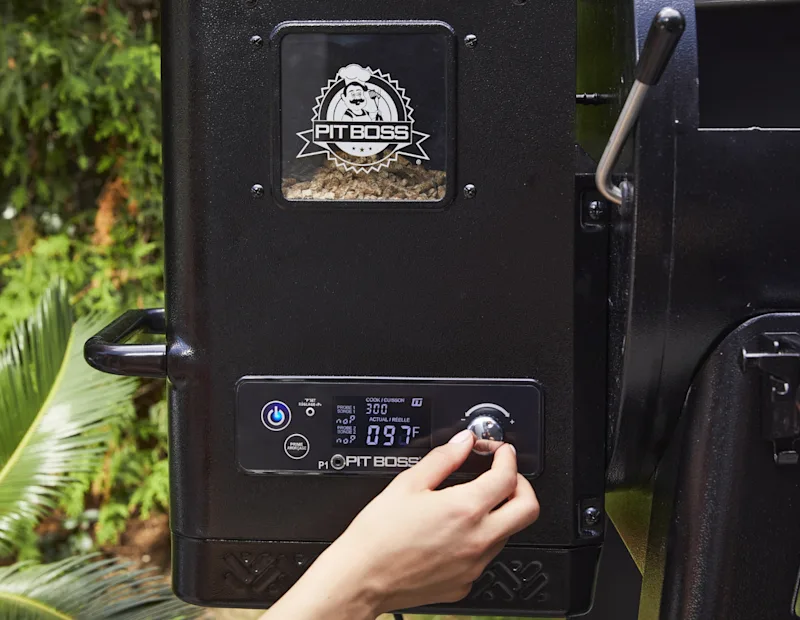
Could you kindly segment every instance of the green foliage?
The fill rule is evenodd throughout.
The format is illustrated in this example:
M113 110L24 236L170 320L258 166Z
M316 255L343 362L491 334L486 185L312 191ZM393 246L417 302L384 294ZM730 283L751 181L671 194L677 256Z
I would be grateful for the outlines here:
M116 315L126 308L163 306L161 191L162 177L161 146L159 0L8 0L0 4L0 170L0 343L7 339L14 324L26 318L56 275L66 281L73 294L71 300L78 317L100 312ZM120 414L110 427L111 447L99 475L75 472L62 500L62 509L73 521L88 513L95 515L87 529L103 543L115 543L130 517L166 509L166 434L154 418L166 411L163 403L150 411L163 395L163 385L143 384L138 391L156 395L135 401L122 399ZM29 524L18 531L20 557L36 557L40 552ZM77 527L72 547L85 548L87 531Z
M33 315L15 329L8 346L0 355L0 554L7 555L22 541L29 550L32 526L52 512L81 476L91 477L102 464L111 435L109 422L114 421L117 402L129 399L136 384L131 380L107 375L91 369L83 360L83 344L109 317L87 316L74 324L65 285L62 280L47 290ZM87 532L93 517L85 512L66 526L79 532L73 552L80 555L59 562L41 565L25 560L0 568L0 617L36 620L51 618L182 618L198 616L200 611L175 599L162 577L133 569L130 565L114 560L102 560L83 554L93 544Z
M127 504L115 502L111 501L103 505L100 510L98 522L95 533L97 543L101 545L114 543L118 541L120 535L125 531L128 521L131 516Z
M159 303L161 296L161 182L160 55L156 4L135 2L136 12L109 0L13 0L0 11L0 176L0 214L3 218L0 247L7 254L0 262L0 308L0 341L14 322L27 314L54 274L64 277L75 292L79 314L95 310L117 310L123 307Z
M0 617L24 620L35 620L83 618L87 619L102 618L121 620L145 620L153 618L188 618L200 616L200 610L187 606L174 597L162 580L146 571L133 571L130 564L113 560L97 560L90 555L45 565L19 563L13 566L0 568Z
M107 462L107 471L93 481L93 486L101 488L105 501L101 508L96 531L97 544L115 544L124 530L127 520L135 514L147 520L154 511L164 511L168 508L169 484L167 454L167 406L165 401L160 400L150 407L147 419L139 419L132 427L120 428Z
M80 291L74 298L76 309L81 315L92 312L117 313L124 307L162 306L161 297L162 266L155 257L160 256L158 246L153 242L146 242L136 239L137 231L135 225L117 225L113 232L114 245L101 248L62 233L37 239L29 252L9 261L0 272L4 282L0 297L0 341L12 326L30 313L38 297L55 275L70 283L70 289Z
M15 547L15 539L20 529L37 521L56 507L63 491L74 481L76 473L93 474L102 460L108 438L107 423L118 402L130 398L135 383L94 371L83 360L83 343L107 318L83 318L74 327L65 287L62 283L50 289L44 296L35 314L14 332L10 344L0 357L0 553L7 554Z
M95 519L94 533L97 545L116 545L129 520L136 516L147 519L155 512L167 511L169 496L169 483L167 453L167 402L160 398L161 383L152 382L145 385L145 389L158 392L154 398L159 398L149 409L148 415L145 419L137 418L133 402L126 403L113 427L113 436L103 469L98 475L80 477L80 481L71 487L61 504L68 518L78 519L87 512L96 514L86 508L86 500L99 499L101 504Z

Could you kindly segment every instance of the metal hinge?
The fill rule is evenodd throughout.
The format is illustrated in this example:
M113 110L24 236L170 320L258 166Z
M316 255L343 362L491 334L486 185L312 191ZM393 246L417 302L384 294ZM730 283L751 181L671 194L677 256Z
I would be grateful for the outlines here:
M800 387L800 334L793 332L786 333L765 333L760 336L757 345L750 350L743 349L743 362L745 370L756 368L762 373L761 404L762 433L765 438L773 443L775 463L780 466L787 465L797 465L800 460L800 401L798 391Z

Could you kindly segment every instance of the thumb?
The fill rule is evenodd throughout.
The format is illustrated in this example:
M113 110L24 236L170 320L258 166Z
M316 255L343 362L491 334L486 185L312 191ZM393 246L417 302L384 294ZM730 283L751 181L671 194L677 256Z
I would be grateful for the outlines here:
M435 489L448 477L456 471L465 461L473 449L475 436L471 431L465 429L454 436L447 444L437 447L410 469L397 477L396 481L400 484L420 490L424 489L431 490Z

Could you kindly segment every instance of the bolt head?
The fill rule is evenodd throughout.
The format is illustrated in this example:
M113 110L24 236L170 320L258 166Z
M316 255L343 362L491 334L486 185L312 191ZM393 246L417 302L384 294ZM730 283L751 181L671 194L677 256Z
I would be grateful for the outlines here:
M477 189L475 185L471 184L467 184L464 188L463 192L465 197L469 199L475 198L477 194Z
M246 7L250 7L250 8L254 7L257 3L258 0L244 0L244 3Z
M250 44L256 47L262 47L263 45L263 41L262 37L258 35L254 35L249 39Z
M602 201L592 201L588 206L588 214L591 219L596 221L601 219L605 216L606 210L606 204Z
M599 510L595 507L589 507L584 510L583 517L584 523L588 526L592 526L597 525L601 518L601 514Z
M464 40L466 47L471 48L475 48L478 44L478 37L473 34L468 34Z
M251 187L251 193L252 197L256 198L260 198L264 196L265 191L263 186L259 184L256 184Z

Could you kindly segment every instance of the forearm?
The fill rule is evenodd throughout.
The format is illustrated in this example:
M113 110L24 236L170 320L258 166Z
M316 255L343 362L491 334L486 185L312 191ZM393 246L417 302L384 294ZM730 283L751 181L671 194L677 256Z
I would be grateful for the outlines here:
M363 577L352 573L353 563L339 553L335 544L322 555L316 561L296 584L268 611L262 616L261 620L374 620L377 615L378 597L370 588Z

